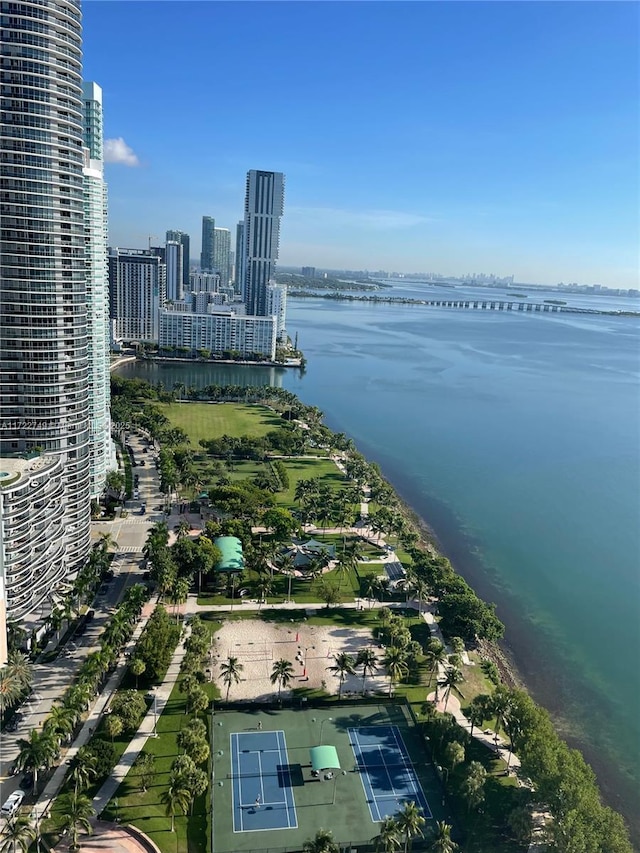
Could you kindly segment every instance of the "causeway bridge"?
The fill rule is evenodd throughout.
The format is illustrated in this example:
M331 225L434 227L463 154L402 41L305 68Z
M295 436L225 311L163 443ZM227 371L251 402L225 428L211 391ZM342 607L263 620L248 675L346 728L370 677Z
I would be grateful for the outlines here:
M536 303L521 301L511 301L491 299L477 300L461 299L449 300L438 299L440 300L415 300L416 303L435 307L466 309L535 312L550 312L593 313L597 314L602 312L596 309L589 309L573 308L566 305L547 303Z
M338 301L379 303L384 304L412 305L469 310L483 310L531 313L562 313L619 316L639 316L640 312L625 310L606 310L595 308L576 307L554 301L535 302L494 298L477 299L467 298L457 298L423 299L373 294L355 294L342 291L326 293L320 293L308 290L289 290L289 296L303 298L320 298Z

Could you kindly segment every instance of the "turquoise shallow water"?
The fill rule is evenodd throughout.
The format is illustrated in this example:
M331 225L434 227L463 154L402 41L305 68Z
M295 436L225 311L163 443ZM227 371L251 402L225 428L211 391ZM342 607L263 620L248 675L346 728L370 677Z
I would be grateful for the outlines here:
M317 299L290 302L289 333L296 331L309 362L306 374L266 369L145 365L124 367L120 374L202 386L214 382L274 382L295 391L305 401L322 408L331 427L348 432L368 456L376 459L398 490L431 525L447 553L483 596L495 601L508 628L507 643L536 697L552 711L564 733L581 744L595 767L610 802L635 821L640 785L638 770L640 759L640 524L639 319L567 315L506 315L496 312L463 312L405 306L340 304Z

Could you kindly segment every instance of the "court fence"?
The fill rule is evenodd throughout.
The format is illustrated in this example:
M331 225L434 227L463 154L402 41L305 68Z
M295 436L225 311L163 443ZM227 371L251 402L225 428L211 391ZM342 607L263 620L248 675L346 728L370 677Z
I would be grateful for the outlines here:
M340 853L379 853L380 847L377 839L372 839L361 841L352 841L344 842L334 839L339 848ZM251 853L301 853L301 845L296 846L260 848L252 849ZM433 837L426 839L414 838L411 843L411 851L425 851L429 849L433 842ZM223 850L217 847L214 853L237 853L236 849Z

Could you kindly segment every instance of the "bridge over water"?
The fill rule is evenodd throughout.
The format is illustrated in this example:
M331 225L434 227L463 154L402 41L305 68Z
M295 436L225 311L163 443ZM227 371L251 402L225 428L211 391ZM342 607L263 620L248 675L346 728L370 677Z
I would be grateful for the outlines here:
M464 309L531 312L568 313L575 313L598 314L612 312L603 312L597 309L578 308L550 303L538 303L519 301L510 301L490 299L479 300L459 299L454 300L448 299L440 299L436 300L411 300L419 304L437 307Z

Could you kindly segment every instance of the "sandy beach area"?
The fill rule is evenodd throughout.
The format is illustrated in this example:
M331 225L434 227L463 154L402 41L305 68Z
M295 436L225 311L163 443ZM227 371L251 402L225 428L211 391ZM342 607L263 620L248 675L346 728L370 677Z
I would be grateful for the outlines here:
M343 651L355 656L361 648L372 647L380 656L382 652L369 630L334 626L314 626L306 624L274 624L256 620L226 621L216 635L215 651L217 658L214 671L223 698L227 690L220 677L220 665L230 656L237 657L244 667L239 684L232 684L229 696L230 700L272 700L277 693L277 685L271 685L270 678L274 662L284 658L292 663L295 675L287 690L282 690L282 696L289 696L295 687L324 688L331 693L338 693L340 679L326 669L334 664L333 657ZM368 692L387 692L389 683L382 666L377 673L367 677L366 688ZM362 674L346 677L342 694L362 693Z

